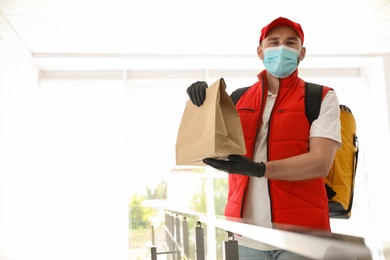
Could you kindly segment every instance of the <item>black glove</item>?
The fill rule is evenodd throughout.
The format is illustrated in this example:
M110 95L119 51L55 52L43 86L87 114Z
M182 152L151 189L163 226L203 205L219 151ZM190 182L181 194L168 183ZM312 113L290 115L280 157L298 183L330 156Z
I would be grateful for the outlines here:
M261 178L264 176L266 168L264 162L254 162L248 158L244 156L238 155L229 155L227 160L221 160L210 158L205 158L203 161L204 163L217 169L225 172L238 174Z
M187 93L189 96L192 103L199 107L201 105L202 105L206 97L206 89L208 86L206 82L204 81L197 81L187 88Z

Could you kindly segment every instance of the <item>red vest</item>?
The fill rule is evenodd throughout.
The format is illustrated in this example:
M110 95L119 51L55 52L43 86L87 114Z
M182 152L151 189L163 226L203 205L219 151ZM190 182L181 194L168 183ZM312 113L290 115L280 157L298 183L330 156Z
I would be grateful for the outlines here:
M270 118L268 137L268 149L267 153L268 161L283 159L308 152L310 126L305 113L304 99L305 93L305 82L297 76L298 72L296 70L291 76L280 80L280 86ZM268 180L269 191L271 206L272 223L296 225L329 231L328 201L323 178L316 178L311 180L294 181ZM239 100L236 107L241 119L247 150L247 157L253 158L253 154L256 137L262 122L262 116L268 91L266 80L266 71L259 73L259 81L246 91ZM245 191L250 177L236 174L229 174L229 185L228 200L225 210L225 216L242 217L242 207L245 197ZM324 96L329 88L324 88Z

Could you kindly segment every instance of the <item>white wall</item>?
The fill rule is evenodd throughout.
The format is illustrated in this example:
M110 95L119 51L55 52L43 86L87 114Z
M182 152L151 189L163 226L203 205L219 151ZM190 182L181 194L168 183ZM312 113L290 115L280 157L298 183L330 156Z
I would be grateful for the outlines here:
M390 212L386 209L387 205L382 203L390 196L390 191L388 184L390 180L388 169L388 164L389 156L388 147L390 147L389 122L389 109L387 101L389 100L389 86L388 84L390 77L387 72L389 68L385 66L385 59L378 59L377 61L362 68L362 75L366 80L366 91L364 92L366 103L360 104L365 108L366 114L366 119L364 123L368 128L368 133L365 145L366 151L364 159L366 165L368 189L369 193L369 207L371 218L372 231L375 239L382 242L383 240L390 241L390 227L387 222L390 218Z
M386 93L387 109L389 117L389 123L390 123L390 84L390 72L389 74L390 68L390 54L385 54L387 55L383 55L383 63L384 81L386 88ZM389 124L389 129L390 129L390 125Z
M128 259L128 213L126 155L123 151L128 145L127 140L120 140L114 137L125 128L122 116L108 113L106 109L108 104L114 106L117 111L125 110L122 95L125 91L122 84L110 84L108 92L105 83L87 82L83 88L76 90L70 82L62 89L61 85L55 90L38 85L38 72L32 64L31 56L0 15L0 260L6 260L117 259Z

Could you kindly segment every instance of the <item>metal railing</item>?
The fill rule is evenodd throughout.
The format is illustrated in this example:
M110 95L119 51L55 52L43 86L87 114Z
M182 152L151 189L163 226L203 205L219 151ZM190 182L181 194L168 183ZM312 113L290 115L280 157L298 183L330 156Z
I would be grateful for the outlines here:
M225 241L223 241L223 259L228 260L238 260L238 242L233 238L235 233L285 250L290 251L308 258L315 259L354 259L361 260L372 259L371 250L366 244L363 238L337 234L327 234L318 231L305 229L297 227L280 225L277 227L269 228L252 225L243 219L232 218L228 218L221 216L212 216L191 212L185 212L174 210L166 210L165 215L165 226L167 251L157 252L156 246L151 247L151 260L157 260L157 255L164 254L169 254L172 260L190 259L189 230L188 219L196 220L196 225L194 229L195 237L195 260L216 259L215 256L207 256L207 247L205 247L205 238L203 224L207 225L207 229L214 228L225 230ZM152 229L152 243L155 245L153 227Z

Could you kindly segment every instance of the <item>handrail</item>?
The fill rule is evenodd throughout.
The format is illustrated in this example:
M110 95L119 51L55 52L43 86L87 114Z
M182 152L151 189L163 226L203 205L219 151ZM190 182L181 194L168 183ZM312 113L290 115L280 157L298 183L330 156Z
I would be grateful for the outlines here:
M239 218L233 218L216 215L213 216L187 211L167 209L166 211L181 216L194 219L202 223L253 239L258 241L264 243L313 259L357 259L361 260L372 259L371 249L365 243L363 238L339 234L331 234L315 230L305 229L300 227L284 225L276 225L272 228L257 226L250 224L250 221Z

